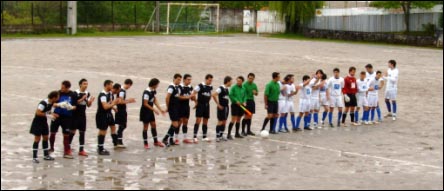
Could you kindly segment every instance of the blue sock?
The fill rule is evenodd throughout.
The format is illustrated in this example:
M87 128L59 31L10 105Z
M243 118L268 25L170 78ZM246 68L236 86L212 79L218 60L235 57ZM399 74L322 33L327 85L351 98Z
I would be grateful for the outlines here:
M357 111L355 111L355 122L359 122L359 112Z
M291 122L294 129L296 126L296 120L294 115L291 115L290 118L291 118Z
M392 101L393 109L393 113L396 114L397 112L397 105L396 101Z
M378 116L378 120L382 120L381 111L378 105L376 108L376 111Z
M326 121L325 120L327 116L328 112L325 111L323 112L322 121Z
M314 114L310 113L309 113L307 117L307 127L311 125L311 122L312 116Z
M371 109L371 121L374 121L375 115L375 109Z
M283 121L284 127L287 131L288 130L287 121L287 113L284 117Z
M338 119L337 123L340 124L341 122L341 120L343 112L338 112Z
M305 115L304 118L304 128L307 128L309 123L308 119L309 121L309 116Z
M274 118L273 129L273 131L276 131L277 124L278 118Z
M385 101L387 108L388 112L391 113L391 105L389 100L385 100Z
M369 116L370 110L366 110L368 111L365 111L364 116L365 114L364 119L365 121L369 121Z
M313 115L314 119L314 123L318 124L318 113L314 113Z
M332 124L333 113L331 112L330 111L328 116L329 120L329 124Z
M284 119L282 115L280 118L279 116L279 130L282 130L283 122Z
M301 118L299 115L296 120L296 128L294 129L299 129L301 120Z

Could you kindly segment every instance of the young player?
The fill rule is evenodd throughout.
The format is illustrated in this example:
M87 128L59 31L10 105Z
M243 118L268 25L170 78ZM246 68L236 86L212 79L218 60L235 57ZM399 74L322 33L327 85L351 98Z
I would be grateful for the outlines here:
M313 79L312 77L310 84L312 84L312 93L310 103L310 119L309 123L311 123L311 119L313 116L313 128L318 128L319 122L320 101L320 88L322 84L322 82L321 80L324 74L322 70L317 70Z
M79 84L80 88L75 91L76 97L77 109L73 111L74 121L73 129L71 130L70 139L70 145L71 145L77 129L79 132L79 151L78 155L81 156L88 156L88 155L84 150L85 141L86 123L87 122L86 117L86 108L91 106L95 98L92 96L90 94L87 90L88 86L88 81L85 79L80 79Z
M253 114L255 114L256 106L254 96L258 96L259 91L257 86L254 82L255 78L255 74L253 73L249 73L247 77L247 81L243 84L243 86L245 90L247 102L246 108L250 111L252 115L244 115L244 117L242 121L242 135L245 136L255 136L255 135L251 130L251 125ZM245 130L245 126L247 127L246 132Z
M202 83L195 87L191 97L196 97L197 94L197 103L195 107L196 111L196 122L194 126L194 137L193 141L196 145L198 142L197 136L200 124L203 123L202 127L203 135L203 141L210 142L210 140L207 136L208 125L208 121L210 117L210 103L209 103L211 99L213 87L211 85L213 78L212 74L207 74L205 77L205 82Z
M280 132L285 133L283 132L288 132L286 116L288 112L288 106L287 102L288 102L287 88L287 84L289 80L288 76L285 76L283 80L278 82L281 90L279 96L278 106L279 114L279 126L278 131L275 127L276 123L273 127L273 130L277 131L275 132ZM283 130L282 126L284 126L286 130Z
M399 72L397 68L396 69L396 64L397 64L395 60L390 60L388 63L388 67L389 67L387 71L384 75L383 79L387 81L387 84L385 92L385 101L388 111L388 113L386 117L392 117L393 121L395 121L397 116L396 114L397 112L397 105L396 101L397 93L397 88ZM390 100L392 103L392 107L391 109Z
M318 82L316 80L312 82L310 76L306 75L304 75L302 79L303 82L298 85L297 87L298 93L300 90L299 112L299 116L297 117L296 124L296 128L293 130L300 130L300 123L303 116L304 118L304 129L307 130L312 130L310 126L310 107L311 103L310 102L312 90L312 86Z
M369 87L367 81L365 80L366 76L366 72L362 71L360 74L360 79L358 80L357 81L358 92L357 97L358 105L357 103L357 108L355 112L355 122L357 122L359 126L360 125L363 123L359 122L359 112L360 108L363 108L363 116L362 120L365 125L368 125L368 116L369 110L368 105L367 94Z
M63 134L64 154L64 158L73 159L73 157L69 142L70 142L70 136L73 123L73 112L76 108L76 96L74 92L70 91L71 85L70 81L63 81L61 85L61 89L59 91L59 100L56 102L60 104L60 103L64 102L68 104L68 107L64 108L59 107L55 108L54 112L60 116L52 121L50 128L51 128L50 143L51 147L50 152L54 152L54 144L57 132L60 126L62 127Z
M265 130L266 125L270 122L270 128L269 132L272 134L277 134L274 130L274 125L277 121L278 113L278 104L279 96L281 89L278 82L280 81L280 74L276 72L272 72L272 81L269 82L266 86L264 94L264 100L265 108L267 111L267 116L264 120L262 131Z
M294 105L294 100L293 96L297 94L297 90L294 84L294 75L292 74L290 74L286 76L288 80L287 81L286 87L287 95L287 107L288 111L290 114L290 118L293 128L296 128L295 108ZM286 124L287 120L287 118L288 112L286 116L285 115L284 125L287 133L289 132Z
M365 67L367 72L366 74L366 78L367 84L372 78L373 80L376 76L376 72L374 72L373 66L371 64L367 64ZM379 103L377 103L376 112L378 117L378 121L379 123L382 122L382 116L381 111L379 105ZM381 81L383 80L381 79L380 79Z
M383 88L383 85L385 84L381 83L381 81L382 73L379 71L376 72L376 77L370 80L368 84L369 89L368 90L368 100L370 109L371 117L369 124L377 124L380 122L376 122L374 119L375 115L375 111L378 104L378 97L379 89Z
M329 111L329 105L330 107L329 98L329 91L327 91L328 84L327 75L324 73L322 76L321 85L320 83L319 90L320 103L324 109L321 123L322 123L320 127L323 127L325 123L324 123Z
M157 92L156 91L159 85L160 81L154 78L149 81L148 88L145 89L142 96L142 103L140 111L140 116L139 120L143 123L143 130L142 135L145 149L149 149L148 138L148 134L147 132L150 124L151 128L151 131L154 142L154 146L160 147L164 147L164 144L158 141L157 136L157 132L155 119L155 115L159 115L161 113L166 113L160 106L156 97ZM157 111L154 107L154 104L157 108Z
M180 102L180 96L181 92L180 84L182 80L182 76L179 74L175 74L174 77L173 83L169 85L168 90L167 88L166 103L167 108L166 110L169 114L171 122L171 125L167 133L163 139L163 143L168 146L172 146L177 145L173 138L175 132L178 132L180 120L180 111L181 107Z
M104 148L104 142L108 127L115 128L115 122L111 110L120 102L120 98L112 100L112 96L113 82L110 80L105 80L104 85L104 90L99 94L98 99L98 104L96 116L96 125L99 130L98 137L98 155L109 155L111 154ZM113 142L116 143L117 139L117 135L112 134Z
M118 107L117 109L118 104L122 102L122 99L117 97L119 96L118 95L121 90L121 86L119 83L115 83L113 86L110 95L111 93L111 101L118 99L120 101L111 109L113 110L115 115L117 115L118 111ZM114 125L111 125L110 127L111 131L111 135L114 147L114 149L118 149L118 138L116 125L114 116L111 117L113 117Z
M123 132L127 127L127 110L126 105L130 103L135 103L135 98L126 98L126 91L130 89L133 85L133 81L130 79L126 79L124 82L124 86L117 95L118 98L121 98L121 102L117 104L117 109L115 121L119 128L118 129L117 134L118 140L117 147L120 148L125 148L125 146L123 143Z
M222 136L225 130L226 124L229 114L229 87L230 89L232 83L232 79L229 75L224 78L224 84L217 89L213 94L213 98L217 105L217 114L218 122L216 128L216 142L220 142L221 140L226 141L228 140ZM231 134L231 130L230 128L227 138L228 138L232 139ZM230 123L231 127L233 126Z
M44 151L44 160L51 161L55 159L49 155L48 141L49 129L47 121L47 118L54 119L60 116L55 113L50 114L52 107L60 107L56 103L59 99L59 91L53 91L49 93L48 98L43 100L38 104L32 124L30 129L30 133L34 135L33 150L33 163L39 163L37 156L39 143L43 136L42 146Z
M179 127L182 126L183 139L183 143L187 144L191 144L194 142L188 138L187 134L188 130L188 122L190 115L190 100L191 98L194 102L195 101L192 96L190 99L181 99L181 104L180 115L181 119L180 122ZM192 93L193 89L192 85L191 84L192 76L189 74L185 74L183 77L183 85L182 83L180 87L181 89L181 97L190 97ZM178 137L180 127L178 130L177 128L175 134L176 138L176 144L179 144Z
M245 107L246 106L246 102L245 89L243 88L244 78L240 76L236 78L237 82L233 87L232 86L229 92L229 97L231 101L231 114L232 118L230 123L229 125L228 134L227 138L231 140L232 140L231 133L232 127L233 129L233 124L235 124L236 130L235 134L235 138L245 138L239 133L240 127L240 120L244 114L244 110L241 107L241 105Z
M331 128L334 128L332 120L333 116L334 108L337 107L338 109L338 116L337 127L340 127L342 114L342 108L344 107L342 90L344 86L344 80L340 75L340 71L337 67L332 71L334 72L334 76L330 78L327 85L330 97L330 105L329 120L329 124Z
M349 112L350 111L351 124L355 126L359 124L355 123L355 108L357 105L356 93L358 92L358 88L357 88L355 75L356 71L356 67L350 67L349 70L349 74L348 76L344 78L344 87L342 90L344 94L345 102L345 110L342 116L342 124L345 128L347 126L345 123L348 111Z

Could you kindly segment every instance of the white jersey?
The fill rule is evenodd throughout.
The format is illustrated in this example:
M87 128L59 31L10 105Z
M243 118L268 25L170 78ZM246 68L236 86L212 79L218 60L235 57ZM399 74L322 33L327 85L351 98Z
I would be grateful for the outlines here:
M367 83L372 79L376 78L376 73L374 70L374 72L370 74L369 72L366 72L366 76L365 80Z
M395 90L397 89L398 79L399 72L397 68L393 68L395 69L388 69L387 72L387 77L384 78L386 81L387 79L386 90Z
M293 99L293 95L290 94L296 91L295 85L293 84L287 84L285 85L286 87L287 100L291 100L290 101Z
M359 80L361 79L357 80L358 92L357 96L363 98L361 97L365 97L368 95L366 95L369 88L368 83L365 79L363 80Z
M335 77L331 77L328 82L328 84L327 86L330 92L330 96L338 97L342 96L342 90L344 87L344 78L340 77L337 80Z
M283 82L279 81L278 83L281 91L280 92L279 96L279 100L287 100L287 92L286 90L282 90L282 88L286 85L281 83Z
M311 99L319 99L320 94L320 90L319 88L315 89L312 88L312 94ZM310 87L316 86L320 87L319 86L321 83L320 79L317 83L315 83L317 79L315 78L313 78L310 83L310 84L314 84Z
M310 85L307 85L304 87L302 82L299 86L301 87L301 91L302 91L300 94L300 99L303 100L309 100L311 97L312 89Z
M378 95L380 83L380 79L373 78L372 80L371 78L368 84L369 89L370 88L374 88L373 90L369 91L368 92L369 95Z

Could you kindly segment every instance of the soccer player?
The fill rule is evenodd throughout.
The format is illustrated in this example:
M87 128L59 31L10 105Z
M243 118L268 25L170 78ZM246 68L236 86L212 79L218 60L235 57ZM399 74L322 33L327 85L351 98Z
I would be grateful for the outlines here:
M220 142L222 140L227 142L227 138L232 139L231 134L231 128L226 139L223 135L224 131L225 131L226 123L227 120L229 115L229 87L230 89L232 83L232 79L229 75L224 78L224 84L219 87L213 94L213 98L217 105L217 114L218 122L216 128L216 142ZM231 127L233 126L230 123Z
M269 132L272 134L276 134L273 127L276 122L279 115L278 114L278 104L279 96L281 89L278 82L280 81L280 74L277 72L273 72L272 75L272 81L269 82L266 86L264 94L264 100L265 108L267 111L267 116L264 120L262 131L265 130L266 125L270 122L270 128Z
M388 115L387 113L386 117L392 117L393 121L395 121L397 116L396 114L397 112L397 105L396 101L397 93L397 88L399 72L396 66L396 64L397 64L395 60L390 60L388 63L388 67L389 67L387 71L384 75L384 80L388 81L387 82L385 93L385 101L388 111ZM392 103L392 107L391 109L390 100Z
M290 117L293 128L297 127L296 126L296 123L295 112L293 96L297 94L297 92L296 88L294 84L294 75L292 74L290 74L286 76L287 80L286 86L287 96L287 109L290 114ZM289 131L286 124L287 122L287 118L288 112L284 120L284 124L287 134Z
M135 98L126 98L126 91L130 89L133 85L133 81L131 79L127 79L124 81L124 85L121 89L117 96L119 98L121 98L121 102L117 105L116 119L116 123L119 127L117 132L118 140L117 147L120 148L125 148L125 146L123 143L123 132L127 127L127 109L126 105L130 103L135 103Z
M376 76L376 72L374 72L373 66L371 64L367 64L365 67L367 72L366 74L366 78L367 84L372 78L373 80ZM378 121L379 123L382 122L382 116L381 111L379 105L379 103L377 103L376 112L378 117ZM380 79L381 81L384 79Z
M369 89L368 90L368 100L370 109L371 117L369 124L377 124L380 122L376 122L374 119L375 115L375 111L378 104L378 97L379 89L383 88L384 83L381 83L381 79L382 75L381 71L377 71L376 74L375 78L371 79L370 80L368 84Z
M358 105L357 103L357 108L355 112L355 122L359 125L363 124L360 122L359 121L359 112L360 108L363 108L363 116L362 120L365 125L368 125L368 116L369 110L368 105L367 94L369 87L367 81L365 80L366 78L366 72L362 71L360 74L360 79L358 80L357 81L358 92L357 97Z
M244 114L244 110L240 107L242 106L246 106L246 100L245 89L243 88L243 84L245 80L244 77L240 76L236 78L237 82L233 87L232 86L229 92L229 97L231 101L231 114L232 118L230 123L229 126L227 139L232 140L231 133L234 124L235 124L236 130L235 134L235 138L245 138L239 133L240 127L240 120Z
M287 101L288 103L287 88L287 83L289 80L288 76L285 76L283 80L278 82L281 90L279 96L278 106L279 114L279 128L278 130L275 128L276 124L274 124L273 129L274 130L277 132L288 132L286 117L286 116L288 112L288 106ZM284 126L287 131L285 131L281 128Z
M310 108L311 104L310 102L312 90L312 86L317 83L317 80L313 81L311 80L310 76L306 75L304 75L302 79L302 83L300 83L297 87L298 92L300 91L299 111L299 115L296 120L296 127L297 128L293 129L297 131L300 130L300 123L303 116L304 118L304 129L307 130L312 130L310 127Z
M323 127L325 123L324 123L329 111L329 105L330 107L329 98L329 91L327 91L328 84L327 75L324 73L322 76L321 85L320 83L319 90L319 95L320 103L324 109L321 123L322 123L320 127L322 126Z
M256 107L255 100L254 96L258 96L259 91L257 86L254 82L255 78L255 74L253 73L249 73L247 77L247 81L243 84L243 86L245 90L247 102L246 108L250 111L252 115L244 115L244 117L242 121L242 135L245 136L255 136L255 135L251 130L251 125L253 114L255 114ZM247 129L245 130L245 125Z
M39 163L37 156L39 143L43 136L42 146L44 151L44 160L51 161L55 159L49 155L48 141L49 129L47 121L47 118L54 119L60 116L55 113L50 114L52 107L60 107L56 103L59 99L59 91L53 91L49 93L48 98L43 100L38 104L32 124L30 129L30 133L34 135L33 150L33 163Z
M182 83L180 87L181 89L181 97L189 97L191 98L189 99L181 99L181 103L180 116L181 120L180 121L179 127L182 126L183 139L183 143L187 144L191 144L194 142L188 138L187 134L188 130L188 122L190 115L190 104L189 106L190 99L196 101L191 96L193 89L192 84L191 86L192 76L189 74L185 74L183 77L183 85ZM175 135L176 137L176 144L179 144L178 139L179 129L176 129Z
M213 87L211 85L213 78L212 74L207 74L205 77L205 82L202 83L196 86L193 92L191 97L196 97L197 94L197 103L195 107L196 109L196 121L194 127L194 137L193 141L196 145L198 142L197 136L200 124L203 123L202 127L203 135L203 141L210 142L210 140L207 136L208 125L208 121L210 117L210 103L209 103L211 99Z
M310 103L310 117L309 124L311 123L311 119L313 116L313 128L318 128L319 122L320 101L320 86L322 85L322 81L321 80L324 74L324 73L321 69L317 70L314 76L314 78L312 78L310 84L312 84L312 91Z
M345 102L345 110L342 116L342 123L344 127L348 126L344 122L346 121L347 114L350 110L350 116L352 125L358 125L355 121L355 108L357 105L356 93L358 92L358 88L357 88L355 75L356 71L356 67L350 67L349 70L349 74L348 76L344 78L344 86L342 90L344 94Z
M161 113L166 113L160 106L156 97L157 92L156 89L158 88L160 81L154 78L149 81L148 88L145 89L142 96L142 103L140 111L140 116L139 120L143 123L143 131L142 135L145 149L149 149L148 138L148 134L147 132L150 124L151 128L151 132L153 137L154 142L154 146L160 147L164 147L164 144L158 141L157 136L157 132L155 119L155 115L159 115L161 111ZM154 104L157 108L157 111L154 107Z
M92 96L90 94L87 90L88 86L88 81L85 79L81 79L79 82L79 86L80 88L75 91L76 96L77 108L73 113L74 119L74 123L72 131L71 129L70 140L70 145L71 145L77 129L79 132L79 151L78 155L81 156L88 156L88 155L84 150L85 141L86 123L87 123L86 116L86 108L91 106L95 98Z
M181 107L180 103L180 99L179 99L181 92L180 84L182 80L182 76L179 74L175 74L173 78L174 78L173 83L169 85L168 90L167 88L166 103L167 108L166 110L169 114L170 119L171 121L171 125L169 129L162 142L167 146L172 146L177 145L173 138L174 134L179 127L180 117L180 111Z
M115 115L117 115L118 111L119 111L117 107L119 103L123 102L122 101L122 98L118 98L118 95L121 90L121 86L119 83L115 83L113 86L110 95L111 93L111 101L118 99L120 101L111 109L113 110ZM119 146L118 148L118 138L116 125L115 121L115 117L111 116L113 117L114 125L111 125L110 127L111 131L111 135L113 143L115 149L120 148Z
M342 90L344 86L344 80L340 75L340 71L337 67L332 71L334 72L334 76L330 78L327 85L330 97L330 110L328 118L329 118L329 124L331 128L334 128L332 120L333 116L334 108L337 107L338 109L338 116L337 127L340 127L341 120L342 114L342 108L344 107Z
M67 103L68 107L64 108L61 107L55 108L54 112L60 116L55 119L51 123L50 129L51 127L50 143L51 147L50 152L54 152L54 144L57 132L61 125L63 133L64 154L64 158L73 159L73 157L69 142L70 140L70 136L73 123L73 112L76 108L76 96L74 92L70 91L71 85L70 81L63 81L61 85L61 89L59 91L59 100L56 102L60 104L63 102Z
M115 132L115 122L111 110L120 102L120 98L112 100L112 96L113 82L110 80L105 80L104 85L104 90L99 94L98 99L98 104L96 116L96 125L99 130L98 135L98 154L101 155L111 155L104 147L104 142L108 127L114 128ZM113 142L116 143L117 139L117 135L112 134Z

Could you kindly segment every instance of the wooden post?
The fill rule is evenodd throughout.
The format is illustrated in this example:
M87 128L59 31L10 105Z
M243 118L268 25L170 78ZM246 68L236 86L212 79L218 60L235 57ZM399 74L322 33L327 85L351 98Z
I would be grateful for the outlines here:
M217 5L217 9L216 24L216 31L218 34L219 30L219 5Z
M155 30L158 34L160 31L160 2L158 1L156 1L156 10L155 8L156 14L156 30Z
M169 24L170 10L170 3L167 3L167 26L166 31L167 29L166 34L169 34Z

